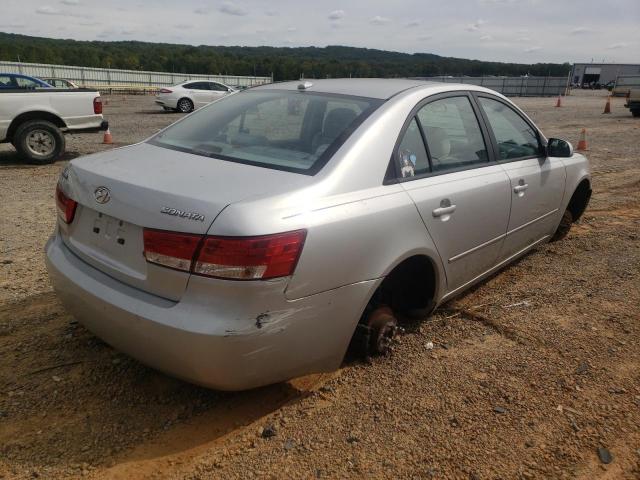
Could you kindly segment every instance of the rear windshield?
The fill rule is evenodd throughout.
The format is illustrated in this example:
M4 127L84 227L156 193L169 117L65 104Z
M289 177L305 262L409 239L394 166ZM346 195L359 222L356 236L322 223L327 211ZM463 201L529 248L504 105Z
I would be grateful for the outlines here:
M365 118L381 104L381 100L361 97L305 92L273 90L269 91L249 90L228 96L196 112L152 138L149 142L155 145L201 155L207 157L312 175L318 172L331 156Z

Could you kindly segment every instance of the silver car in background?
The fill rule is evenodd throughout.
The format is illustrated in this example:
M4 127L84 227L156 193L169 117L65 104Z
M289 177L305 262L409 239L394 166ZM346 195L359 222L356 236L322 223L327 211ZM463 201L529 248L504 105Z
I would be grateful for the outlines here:
M168 88L161 88L155 96L155 103L160 106L166 111L175 111L183 113L188 113L221 98L227 94L235 92L235 89L221 83L207 80L190 80Z
M434 308L545 241L563 236L586 208L591 191L588 161L563 140L545 138L531 120L505 97L480 87L406 80L338 79L265 85L228 96L166 128L145 142L72 160L60 177L56 193L60 221L46 248L47 267L55 290L70 313L100 338L152 367L195 383L223 390L245 389L339 367L350 344L370 355L386 351L399 317L428 315Z

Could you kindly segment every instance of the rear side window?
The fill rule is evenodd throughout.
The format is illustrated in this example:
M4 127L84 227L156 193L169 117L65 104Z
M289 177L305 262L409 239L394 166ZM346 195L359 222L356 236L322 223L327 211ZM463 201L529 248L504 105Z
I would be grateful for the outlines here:
M7 75L0 75L0 88L15 88L12 77Z
M384 101L370 98L307 92L264 90L247 90L224 98L190 115L150 140L152 144L213 158L312 175L316 173L362 121Z
M399 177L406 178L416 176L430 171L428 158L426 150L416 118L413 118L405 133L399 146L397 158Z
M40 87L40 84L39 84L33 80L27 78L21 77L15 77L15 78L18 88L26 88L31 89L35 88Z
M193 83L186 84L185 83L184 88L198 90L209 90L209 86L208 82L191 82Z
M486 147L479 124L468 97L462 96L458 97L449 97L431 102L418 111L417 116L425 134L433 172L439 172L457 169L487 162L488 156Z
M511 108L499 101L483 97L479 97L479 102L483 109L486 115L498 145L500 159L505 160L526 157L538 156L541 150L537 133L522 117Z

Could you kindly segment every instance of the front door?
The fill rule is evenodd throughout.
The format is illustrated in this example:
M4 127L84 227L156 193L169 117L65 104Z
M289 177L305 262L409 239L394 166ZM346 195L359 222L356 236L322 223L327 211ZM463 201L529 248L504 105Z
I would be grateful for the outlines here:
M507 234L500 257L505 260L530 246L551 236L558 224L563 212L560 211L566 176L563 161L558 158L547 158L541 145L540 136L535 128L515 110L497 98L482 94L477 97L489 125L499 162L509 175L512 202Z
M485 137L479 123L476 110L466 92L458 92L431 99L418 110L409 122L396 153L396 159L401 184L414 201L425 225L441 257L446 274L449 294L462 288L493 267L497 262L507 227L510 205L510 192L509 179L501 166L491 162Z

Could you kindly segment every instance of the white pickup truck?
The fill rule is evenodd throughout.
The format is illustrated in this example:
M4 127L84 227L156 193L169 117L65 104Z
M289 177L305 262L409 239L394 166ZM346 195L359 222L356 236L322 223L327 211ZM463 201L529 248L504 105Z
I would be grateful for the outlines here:
M19 89L0 89L0 143L11 143L26 161L37 164L53 163L65 151L65 142L64 133L76 133L95 132L108 129L108 124L102 117L102 101L97 91L79 89L74 90L48 88L31 90Z

